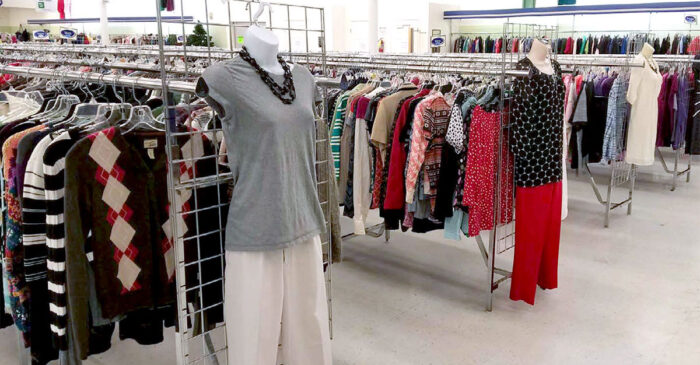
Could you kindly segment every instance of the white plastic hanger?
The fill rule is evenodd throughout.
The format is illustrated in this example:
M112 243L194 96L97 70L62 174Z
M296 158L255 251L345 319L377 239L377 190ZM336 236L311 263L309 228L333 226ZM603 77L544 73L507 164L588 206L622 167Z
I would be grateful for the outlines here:
M258 22L259 17L261 16L266 6L270 11L271 12L271 4L268 2L260 2L260 5L256 12L253 16L252 20L254 25L259 25Z

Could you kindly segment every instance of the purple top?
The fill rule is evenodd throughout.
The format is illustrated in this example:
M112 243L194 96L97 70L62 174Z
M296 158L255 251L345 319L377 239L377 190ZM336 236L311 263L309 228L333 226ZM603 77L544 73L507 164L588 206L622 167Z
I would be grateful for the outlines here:
M678 77L678 89L676 121L673 132L672 143L672 147L676 149L680 148L685 138L689 108L691 85L692 85L689 74L684 77Z
M662 128L664 124L664 120L667 114L666 111L667 104L666 101L666 96L668 92L669 78L669 74L664 74L662 78L662 83L658 99L658 114L657 135L657 139L656 146L658 147L663 145Z
M606 97L608 97L613 84L617 76L618 75L616 75L605 78L601 83L601 87L602 95Z

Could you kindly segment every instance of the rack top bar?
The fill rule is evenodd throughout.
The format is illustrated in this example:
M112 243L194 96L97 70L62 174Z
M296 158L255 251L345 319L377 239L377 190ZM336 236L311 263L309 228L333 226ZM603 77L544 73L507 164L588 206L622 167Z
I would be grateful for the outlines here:
M72 18L70 19L31 19L26 22L29 24L54 24L87 23L100 23L100 18ZM150 22L157 23L156 17L108 17L108 22L113 23L148 23ZM160 19L170 21L194 21L194 17L190 16L181 17L179 16L165 16Z
M473 19L523 17L532 16L551 16L574 15L601 14L634 13L661 12L675 12L696 11L700 10L700 2L690 2L639 3L627 4L584 5L531 8L484 10L469 10L445 11L443 19Z

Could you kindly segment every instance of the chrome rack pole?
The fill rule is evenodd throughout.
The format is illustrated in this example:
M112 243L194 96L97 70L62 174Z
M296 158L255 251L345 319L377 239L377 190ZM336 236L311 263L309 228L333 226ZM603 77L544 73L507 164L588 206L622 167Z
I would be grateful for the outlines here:
M177 290L177 319L180 331L176 333L176 361L177 365L185 365L187 357L187 349L183 345L184 333L187 331L188 325L186 317L187 304L186 291L186 277L185 268L181 263L185 262L184 245L177 244L177 238L174 238L175 243L176 281ZM171 120L169 105L167 75L165 69L161 67L161 78L163 94L164 112L166 128L166 151L169 161L173 161L175 157L173 149L175 146L172 140L173 124ZM165 61L161 13L159 0L155 0L158 34L159 60L162 67ZM169 204L169 210L171 230L173 237L179 237L179 228L177 222L177 211L176 204ZM168 196L170 202L176 202L175 189L175 178L173 169L169 169L167 176Z
M684 171L679 171L679 161L681 157L682 152L680 147L674 151L674 166L673 171L669 168L665 159L659 147L656 147L656 154L661 163L663 168L666 173L672 175L672 186L671 191L675 191L677 185L678 177L686 175L686 182L690 182L690 173L692 165L692 154L689 160L688 166Z

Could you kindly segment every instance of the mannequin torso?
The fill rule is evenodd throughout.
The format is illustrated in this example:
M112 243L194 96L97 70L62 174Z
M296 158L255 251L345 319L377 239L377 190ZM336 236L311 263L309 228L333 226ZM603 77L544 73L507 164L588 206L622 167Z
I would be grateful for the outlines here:
M279 40L273 32L256 25L251 25L245 33L244 44L249 53L264 70L275 75L283 75L284 71L277 58L279 51ZM294 65L290 64L290 70Z
M527 56L536 68L545 74L550 75L554 75L554 69L548 57L549 50L548 46L543 43L538 39L534 39L531 49Z

